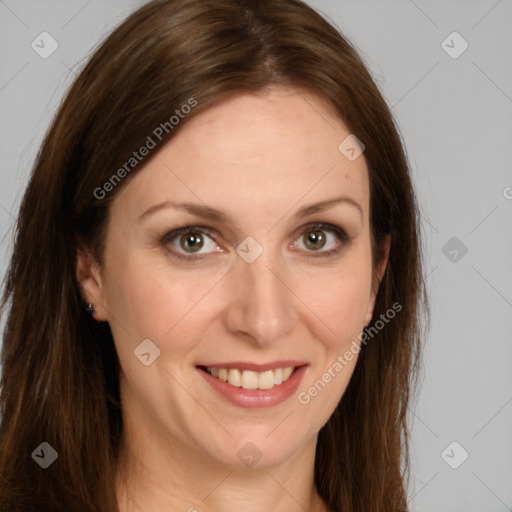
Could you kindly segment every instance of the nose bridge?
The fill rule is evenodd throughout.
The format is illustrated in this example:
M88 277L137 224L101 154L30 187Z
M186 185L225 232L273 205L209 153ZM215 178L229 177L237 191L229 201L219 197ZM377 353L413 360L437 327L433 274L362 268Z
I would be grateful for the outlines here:
M236 299L233 305L236 311L234 328L239 331L244 331L261 344L270 343L286 335L293 328L294 310L293 295L286 285L286 269L280 258L276 257L271 250L265 250L260 256L250 263L241 258L237 261L234 276L237 288Z

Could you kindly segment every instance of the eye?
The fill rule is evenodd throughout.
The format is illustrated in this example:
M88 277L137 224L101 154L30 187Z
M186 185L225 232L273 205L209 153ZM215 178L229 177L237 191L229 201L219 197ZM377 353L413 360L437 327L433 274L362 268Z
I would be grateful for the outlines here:
M336 226L322 223L310 224L305 231L303 231L300 238L289 247L293 250L299 250L308 253L319 253L317 254L307 254L306 258L312 257L331 256L340 251L345 244L350 241L344 230Z
M170 246L169 255L177 259L190 260L201 258L210 252L224 252L212 238L214 232L210 228L202 226L186 226L169 232L161 238L160 243L166 247ZM307 260L311 257L332 257L351 241L344 230L334 225L322 223L309 224L298 239L289 245L290 250L306 253L303 257Z
M205 252L223 252L210 236L211 232L209 228L197 226L186 226L168 233L161 239L161 243L166 246L170 245L172 248L172 255L178 258L191 259L205 255L201 250L205 248Z

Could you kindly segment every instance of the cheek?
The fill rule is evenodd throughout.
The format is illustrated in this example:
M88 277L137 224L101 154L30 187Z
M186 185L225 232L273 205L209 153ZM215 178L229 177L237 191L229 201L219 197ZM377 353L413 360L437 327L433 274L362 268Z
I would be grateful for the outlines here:
M319 312L320 318L339 336L345 333L350 333L364 321L364 316L368 308L370 281L366 282L366 279L359 280L354 276L330 281L324 288L323 292L314 299L311 296L311 300L316 300L314 310Z
M371 267L369 261L367 265L352 266L341 274L321 282L323 291L315 295L311 294L309 300L316 300L315 308L311 308L319 317L315 318L310 314L311 324L315 326L315 337L322 345L322 350L317 350L311 371L298 391L297 399L301 406L305 406L304 413L309 415L314 426L319 428L328 420L345 392L358 359L360 343L359 337L365 324L365 316L368 309L371 285Z
M126 335L126 330L130 333L130 344L135 346L147 337L163 348L167 340L172 339L172 350L175 354L189 351L196 342L197 334L210 320L208 313L212 308L207 297L215 284L222 276L221 272L213 271L206 272L199 269L178 270L164 258L154 258L142 253L125 258L118 266L122 271L117 271L113 276L109 303L116 318L126 329L119 332L122 340Z
M339 271L331 273L316 279L310 278L307 285L302 285L304 303L315 313L316 320L312 320L318 325L317 336L329 349L336 350L341 349L352 341L361 331L365 324L365 317L368 311L371 293L371 260L363 254L340 267ZM324 325L323 329L320 324Z

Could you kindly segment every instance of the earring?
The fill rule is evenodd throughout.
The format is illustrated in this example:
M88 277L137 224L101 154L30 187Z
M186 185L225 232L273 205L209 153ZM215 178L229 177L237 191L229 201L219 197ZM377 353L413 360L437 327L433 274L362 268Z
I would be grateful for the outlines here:
M88 303L88 305L86 309L87 313L88 313L92 316L96 313L95 311L92 303Z

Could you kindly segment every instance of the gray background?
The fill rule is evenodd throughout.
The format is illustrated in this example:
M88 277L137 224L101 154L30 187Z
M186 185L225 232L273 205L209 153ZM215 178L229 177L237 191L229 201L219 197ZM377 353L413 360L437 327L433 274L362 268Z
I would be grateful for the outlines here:
M423 380L418 402L411 406L413 473L410 492L413 511L478 512L503 512L512 510L512 197L512 0L452 1L310 0L310 4L327 15L358 48L391 107L400 127L408 151L422 211L429 290L432 306L432 327L425 345ZM125 0L46 0L0 0L0 84L2 172L0 178L1 271L3 276L12 244L12 226L29 172L44 133L68 85L98 42L141 2ZM60 45L51 56L43 60L30 45L45 30Z

